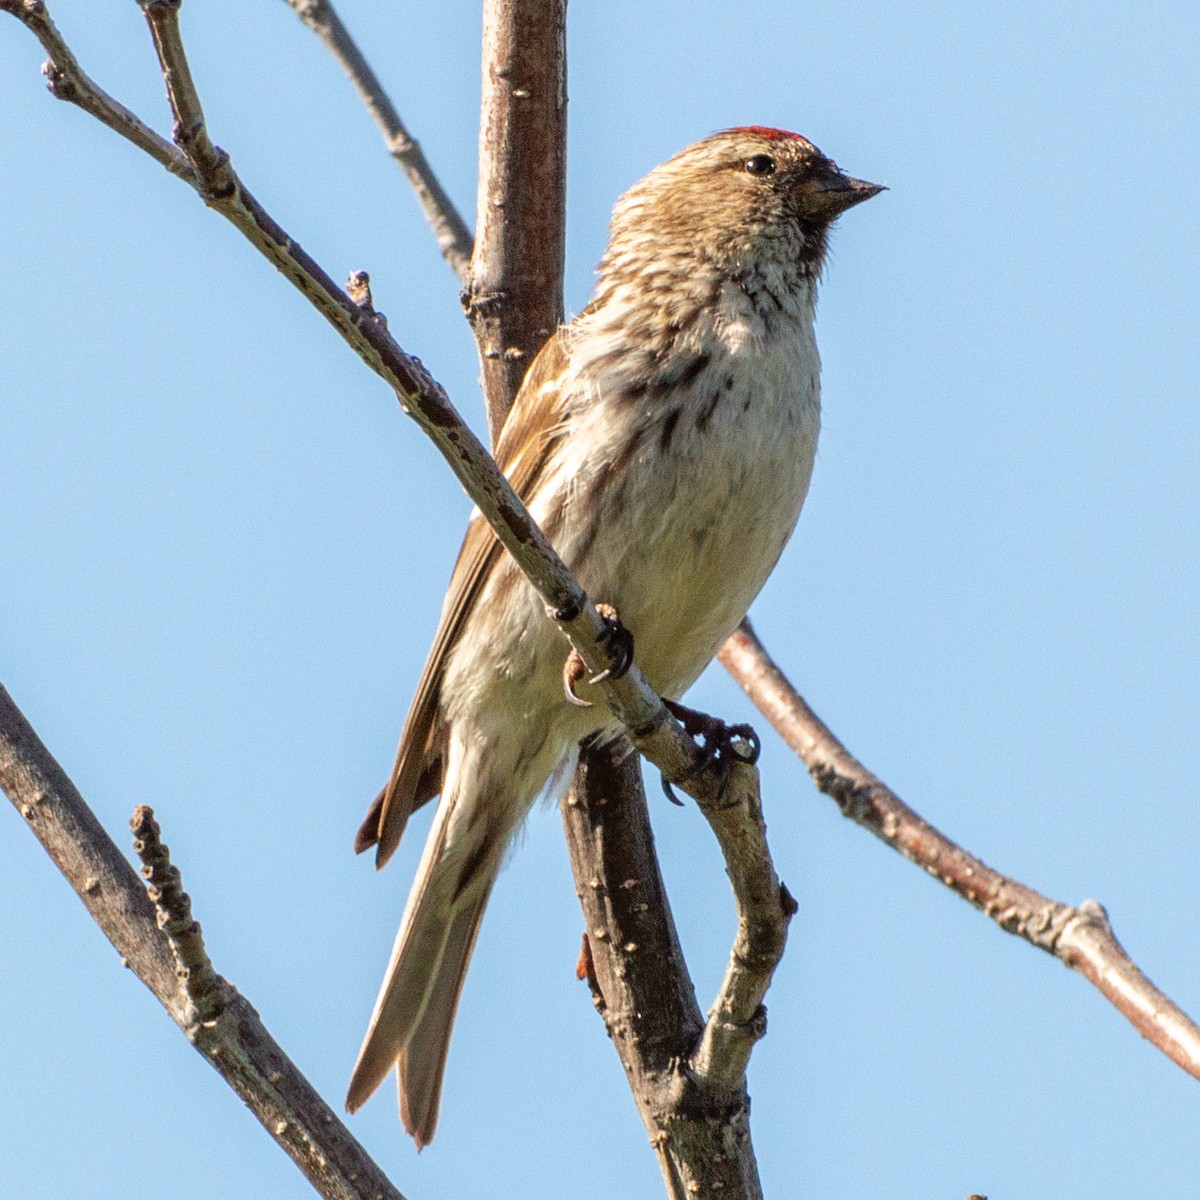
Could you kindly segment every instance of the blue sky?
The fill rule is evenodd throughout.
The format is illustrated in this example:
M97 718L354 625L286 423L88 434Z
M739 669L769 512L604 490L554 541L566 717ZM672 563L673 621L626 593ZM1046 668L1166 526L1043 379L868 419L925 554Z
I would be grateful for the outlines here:
M761 633L809 700L858 754L930 820L997 867L1064 901L1100 898L1130 953L1184 1007L1200 1013L1196 728L1200 725L1200 358L1195 331L1200 292L1199 13L1193 4L610 3L571 9L568 308L584 306L613 200L656 162L717 127L758 122L802 130L848 170L892 189L840 222L820 308L825 420L814 485L796 537L753 612ZM33 40L9 18L0 23L0 478L0 676L115 837L139 802L155 806L216 960L326 1096L340 1102L421 845L416 828L384 875L350 853L353 831L389 766L469 505L432 447L301 298L188 190L94 122L44 93ZM778 869L801 905L751 1070L754 1134L768 1196L1075 1198L1194 1195L1199 1086L1142 1041L1083 980L996 927L842 818L774 737L764 734L764 797ZM175 1198L304 1195L304 1182L114 955L14 813L0 809L0 1160L6 1197L126 1194L166 1175ZM350 1125L411 1200L463 1195L658 1195L657 1171L610 1045L573 970L581 928L556 813L539 809L491 904L462 1003L437 1141L418 1158L385 1090ZM193 3L183 21L213 135L272 213L336 278L365 267L393 330L481 428L474 349L450 272L349 86L285 6ZM474 209L479 21L474 3L383 5L345 0L340 7L459 205ZM732 933L731 908L716 849L695 812L654 801L655 830L702 1007L716 990ZM136 4L62 2L51 11L98 82L166 131L162 86ZM752 712L718 668L691 693L698 706L744 721Z

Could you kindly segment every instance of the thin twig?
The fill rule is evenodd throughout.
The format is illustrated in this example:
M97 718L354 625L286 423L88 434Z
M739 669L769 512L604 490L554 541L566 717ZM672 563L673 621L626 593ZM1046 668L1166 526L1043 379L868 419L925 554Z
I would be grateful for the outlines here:
M228 984L215 972L206 949L200 925L192 916L190 896L183 890L180 872L170 861L168 848L161 840L159 827L149 806L140 806L135 809L131 823L135 851L143 864L142 875L146 882L146 892L154 907L158 927L166 937L176 964L177 973L195 1013L195 1022L212 1022L228 1004Z
M853 757L794 689L762 645L747 621L722 646L720 661L804 763L820 789L835 799L844 815L864 827L997 922L1005 930L1050 953L1085 976L1147 1039L1190 1074L1200 1079L1200 1028L1168 997L1159 991L1128 956L1114 935L1102 905L1090 900L1073 907L1054 900L1019 882L1003 876L924 821L887 786Z
M92 81L82 69L56 28L42 0L0 0L0 12L8 12L29 28L39 40L49 56L42 69L50 92L57 98L77 105L147 153L171 173L194 185L194 175L187 159L171 142L163 138Z
M547 611L594 676L604 673L616 660L606 642L608 627L535 523L503 474L419 360L406 354L394 340L380 314L360 308L277 223L239 179L227 154L210 141L178 29L179 0L141 0L161 58L181 147L193 167L189 181L209 206L232 223L318 310L368 366L394 390L403 408L432 440L466 490L545 603ZM724 786L723 769L704 769L704 753L672 717L635 665L623 677L598 684L603 698L639 750L671 780L699 801L718 801ZM72 58L63 71L77 68ZM105 121L122 133L120 125Z
M499 538L543 599L552 618L594 675L604 673L615 661L606 641L607 627L595 607L545 538L496 464L419 361L402 351L377 313L360 308L270 217L237 176L228 155L213 145L206 130L178 26L179 0L141 0L160 57L182 150L189 156L198 177L197 187L209 205L240 229L316 306L367 364L395 390L403 408L435 443ZM667 711L658 695L634 666L624 677L601 684L605 701L628 730L637 748L697 800L716 801L724 785L722 770L703 770L703 753Z
M474 245L470 230L430 166L420 145L412 138L390 98L329 0L285 0L302 21L318 38L343 69L383 135L388 151L403 171L414 191L423 213L434 233L442 253L464 287L470 283L470 266Z
M690 1064L697 1085L721 1094L744 1086L745 1074L754 1044L766 1033L766 1017L763 1002L786 945L788 924L796 909L795 902L781 884L775 872L767 841L756 772L735 765L730 772L730 785L721 805L700 805L721 847L737 906L738 930L721 986Z
M127 965L142 980L201 1053L225 1079L326 1200L404 1200L400 1194L273 1039L250 1004L233 987L215 975L189 918L183 922L182 889L160 842L148 809L139 809L134 818L154 875L170 893L159 897L168 923L176 923L173 942L160 930L154 907L137 875L6 692L0 686L0 784ZM180 975L179 965L197 968L190 980Z

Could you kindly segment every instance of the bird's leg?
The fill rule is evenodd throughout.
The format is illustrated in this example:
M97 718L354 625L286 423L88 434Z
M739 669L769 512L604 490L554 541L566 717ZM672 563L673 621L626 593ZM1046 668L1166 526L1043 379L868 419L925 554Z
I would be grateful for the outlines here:
M608 648L613 657L612 664L586 681L592 685L623 677L630 669L634 656L634 642L632 634L622 624L616 609L611 605L601 602L596 604L596 608L604 623L604 628L597 639L598 643ZM566 660L563 670L563 690L568 701L578 707L592 707L592 702L584 699L577 694L575 687L586 674L586 667L578 653L572 649Z
M747 724L730 725L718 718L663 697L663 703L690 736L702 738L703 757L699 764L686 778L699 774L715 762L730 758L752 765L757 762L761 749L760 739L753 727ZM662 783L665 794L675 804L682 805L667 779L663 776Z

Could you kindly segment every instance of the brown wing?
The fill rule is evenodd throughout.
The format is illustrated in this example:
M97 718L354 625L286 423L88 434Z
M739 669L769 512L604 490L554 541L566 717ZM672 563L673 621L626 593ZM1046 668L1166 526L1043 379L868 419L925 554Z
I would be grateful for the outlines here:
M469 525L451 579L442 618L406 721L391 778L370 808L354 842L357 853L377 844L376 865L381 867L396 850L410 813L438 794L442 785L445 732L440 722L440 691L446 661L503 551L488 523L478 515ZM548 341L532 364L500 436L495 458L523 501L532 494L555 442L562 434L563 404L558 384L566 361L561 331Z

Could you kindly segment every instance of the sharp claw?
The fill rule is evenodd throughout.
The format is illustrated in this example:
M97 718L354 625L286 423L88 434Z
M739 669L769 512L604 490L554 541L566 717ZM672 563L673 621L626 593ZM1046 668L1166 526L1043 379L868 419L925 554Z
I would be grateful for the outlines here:
M585 670L582 660L573 649L565 661L562 676L562 683L564 695L568 702L574 706L585 709L593 707L593 702L582 698L574 690L575 685L583 675Z
M674 791L671 782L664 776L660 777L663 791L667 799L673 804L680 807L685 807L684 802L678 798Z
M595 606L604 623L604 628L596 640L602 645L608 645L613 658L613 664L585 681L592 686L623 677L633 664L633 637L621 624L616 611L611 605L600 603ZM578 683L585 678L585 666L580 656L573 649L564 663L562 680L564 695L568 702L577 707L586 708L594 707L593 702L583 699L575 690Z
M746 723L727 727L727 743L731 751L742 761L750 765L756 764L761 752L761 741L755 729ZM746 744L749 750L749 754L742 754L732 747L734 739L739 739Z
M622 678L629 670L633 662L634 652L634 642L632 634L622 625L616 609L611 605L601 602L596 605L597 611L605 623L605 627L597 640L603 645L609 646L614 659L613 664L588 681L593 684L608 680Z

